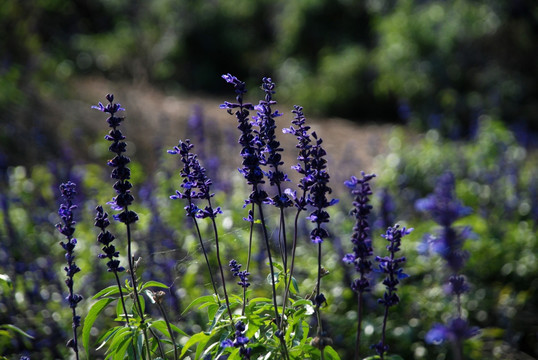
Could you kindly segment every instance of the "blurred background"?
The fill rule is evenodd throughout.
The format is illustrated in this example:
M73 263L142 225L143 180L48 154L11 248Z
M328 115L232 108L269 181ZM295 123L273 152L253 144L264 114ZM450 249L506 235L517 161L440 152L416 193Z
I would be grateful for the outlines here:
M482 336L466 344L471 359L535 359L538 355L538 154L538 3L533 0L258 0L72 0L3 0L0 7L0 274L9 276L11 287L0 281L0 324L14 324L36 338L31 341L19 334L0 332L0 351L13 357L24 354L45 359L61 359L69 356L62 342L70 330L69 311L62 307L63 292L62 254L53 225L57 222L58 184L70 179L80 185L81 212L77 229L84 254L79 258L86 297L108 284L110 278L98 272L94 254L99 251L94 240L93 209L113 196L106 161L108 157L105 116L89 108L111 91L127 110L126 132L141 222L136 233L141 252L154 267L145 271L142 278L174 283L176 291L167 305L177 315L192 298L205 294L199 283L200 263L191 255L197 251L195 243L185 235L190 225L178 220L183 206L167 200L179 183L177 163L164 152L182 138L190 137L215 184L218 200L231 210L225 217L240 229L232 236L226 227L231 255L241 247L243 195L235 178L239 158L217 154L238 154L235 121L217 106L235 95L220 76L229 72L248 83L248 100L255 103L262 96L258 86L263 75L276 81L278 109L286 115L280 127L289 126L291 104L300 104L326 142L335 194L342 199L334 214L334 246L327 258L335 279L327 282L332 297L327 320L336 329L343 327L348 332L333 341L344 358L353 347L353 295L348 287L351 273L341 269L340 256L349 250L348 235L353 225L347 215L352 199L341 184L351 175L359 175L361 169L379 174L374 186L377 219L386 216L417 228L405 250L413 280L402 291L402 308L393 320L396 330L389 335L404 359L448 359L449 349L426 344L423 337L433 323L447 318L453 309L442 290L442 276L434 275L444 265L417 252L423 237L435 226L429 217L418 213L412 204L433 191L439 174L448 169L457 176L457 195L474 213L457 225L470 225L479 241L468 241L466 248L471 254L466 272L474 287L465 302L470 321L483 329ZM376 340L380 316L370 315L367 342ZM294 164L294 139L282 140L287 153L286 166ZM198 319L188 319L180 325L188 330ZM376 225L374 229L376 242L383 228ZM304 289L312 285L305 270ZM303 268L308 269L310 257L304 256Z
M145 1L109 0L83 1L44 0L5 0L0 10L0 81L1 151L7 156L6 149L16 150L21 157L32 151L20 142L21 136L35 136L40 147L39 134L46 131L41 108L48 102L60 102L73 96L73 81L97 77L115 81L129 81L131 85L150 84L170 94L221 94L228 88L218 75L231 73L248 82L251 89L257 87L261 76L272 76L277 83L279 102L302 104L311 115L344 117L357 122L382 122L410 124L419 129L435 128L451 138L470 138L481 114L487 114L508 124L524 144L536 143L538 127L538 5L533 0L459 0L453 1L337 0L224 0L214 1L162 0Z

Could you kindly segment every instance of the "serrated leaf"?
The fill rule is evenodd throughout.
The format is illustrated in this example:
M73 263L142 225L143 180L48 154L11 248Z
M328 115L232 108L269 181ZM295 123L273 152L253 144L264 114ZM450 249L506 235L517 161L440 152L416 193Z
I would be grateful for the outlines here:
M104 298L99 300L91 306L85 318L82 331L82 335L83 347L85 348L87 356L89 356L89 342L90 332L93 325L98 316L101 312L107 306L112 302L116 300L112 298Z
M100 291L91 298L93 299L97 299L104 296L110 296L118 294L120 292L118 286L116 285L112 285L114 286L110 286Z

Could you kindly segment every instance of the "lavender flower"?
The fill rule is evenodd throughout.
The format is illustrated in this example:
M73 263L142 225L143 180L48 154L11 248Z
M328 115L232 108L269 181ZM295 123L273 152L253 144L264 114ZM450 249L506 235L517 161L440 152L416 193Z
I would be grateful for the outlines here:
M398 304L400 300L397 294L397 286L402 278L408 278L407 274L403 273L403 268L400 266L406 261L405 257L396 258L396 253L400 251L401 239L412 232L412 229L401 228L398 224L393 227L389 227L383 236L389 243L386 248L389 252L389 256L382 257L376 256L375 260L379 263L379 271L387 275L382 283L387 287L383 297L377 301L385 307L385 311L382 330L382 336L381 341L373 346L381 358L384 359L384 353L390 348L385 342L385 334L389 308Z
M207 254L196 219L199 218L210 218L214 225L217 214L221 212L220 206L213 210L211 203L211 198L215 195L210 192L211 180L205 175L205 169L200 165L196 154L190 152L194 146L188 138L185 142L180 140L178 145L167 152L171 154L180 154L183 167L180 174L183 179L182 183L183 193L176 189L176 195L169 196L172 199L187 199L187 205L185 208L187 215L192 218L195 225L200 244L208 269L215 296L218 294L213 274L208 258ZM217 259L219 264L227 305L228 301L224 280L223 273L221 266L218 236L216 236ZM206 199L208 204L203 210L198 208L194 203L194 199Z
M252 349L245 346L251 341L248 337L244 336L244 332L246 331L246 326L242 321L238 321L235 325L235 336L234 340L227 339L221 342L221 347L223 348L228 347L232 347L239 348L239 353L242 359L250 359L252 351Z
M264 175L260 167L260 156L258 146L256 143L257 139L253 131L251 122L249 120L250 110L254 109L253 105L249 103L243 103L243 95L247 92L245 84L234 76L228 74L222 76L227 82L233 84L236 94L237 103L224 102L219 108L227 109L229 114L232 114L232 110L236 108L235 115L239 122L238 129L242 132L238 142L242 146L241 155L243 157L242 168L238 170L245 178L248 184L253 186L253 190L245 204L253 203L260 204L268 198L267 193L257 187L265 182L263 179Z
M453 223L458 219L467 215L471 212L470 208L463 206L459 200L454 196L455 184L453 173L447 172L440 177L437 185L433 194L423 199L418 200L415 205L417 209L428 213L441 227L436 236L431 236L428 240L433 250L446 260L452 271L457 272L462 268L468 255L462 248L465 239L469 236L470 232L468 228L460 229L453 227Z
M277 103L272 98L275 86L271 78L264 77L262 80L262 88L265 93L265 98L259 102L259 104L254 107L257 111L257 116L253 118L259 127L257 142L261 147L259 151L260 163L263 165L270 165L275 171L270 170L266 173L271 185L276 185L279 191L279 195L272 199L272 203L280 208L290 206L291 204L286 195L282 194L280 188L281 183L285 181L290 181L286 174L278 168L284 164L282 160L280 143L276 139L275 131L276 127L275 118L283 115L276 110L274 113L270 107Z
M118 215L113 215L114 219L126 224L130 224L138 221L138 215L133 211L128 211L128 206L131 205L134 199L130 192L132 185L129 181L130 177L130 170L127 166L130 162L129 158L123 154L126 150L126 144L123 140L126 138L118 128L125 118L116 116L116 112L126 110L118 103L113 103L114 97L111 93L105 96L109 103L105 107L100 101L98 106L91 106L95 109L110 114L107 122L112 129L104 138L112 143L109 147L109 151L116 154L114 158L108 161L108 165L114 168L111 174L112 178L117 180L113 187L118 195L109 202L113 209L121 211Z
M303 176L299 181L298 187L305 193L309 191L314 182L312 165L312 146L309 132L310 126L305 125L306 119L301 106L295 105L292 111L295 115L292 124L298 126L297 130L293 126L283 129L283 132L292 134L297 137L298 143L296 146L299 150L298 160L301 162L296 165L291 167ZM292 198L293 198L296 207L301 210L305 210L307 205L305 196L298 198L295 193L291 193L290 189L289 194L293 194Z
M349 264L353 264L357 273L359 273L359 277L352 282L351 286L352 290L358 294L358 301L357 308L358 318L355 349L355 359L359 359L361 326L362 320L363 293L370 290L370 283L367 276L372 270L372 263L370 258L373 254L372 242L369 236L370 229L368 219L372 207L369 203L369 197L372 193L369 182L376 174L371 174L367 175L361 171L362 179L358 179L352 175L350 180L345 182L345 185L350 188L352 193L356 197L353 202L354 208L350 213L356 220L351 239L353 246L353 253L345 254L343 261Z
M66 183L61 183L60 188L61 196L65 199L65 203L62 203L59 208L58 213L63 223L58 223L56 227L60 233L66 237L67 242L61 241L60 244L66 252L65 257L68 265L64 269L66 273L66 278L65 282L69 290L69 294L66 298L72 311L73 329L73 338L67 342L67 346L73 349L78 360L78 354L77 329L80 325L81 317L76 314L76 310L77 304L84 298L80 295L74 293L73 287L74 283L73 276L81 270L76 264L74 250L77 243L77 239L73 237L76 223L73 218L73 211L78 207L73 202L74 195L76 194L76 184L69 181Z
M430 343L441 343L444 339L452 342L456 359L463 359L463 340L478 334L479 328L471 327L462 316L461 296L470 289L463 275L458 274L469 254L462 249L465 240L470 234L470 228L457 228L452 225L457 219L470 214L470 209L463 206L454 194L455 186L455 181L452 173L448 172L441 176L433 194L426 198L418 201L416 205L417 209L429 212L433 218L441 227L436 236L428 240L445 261L453 273L449 278L446 287L447 292L456 298L456 305L457 317L453 319L446 325L435 324L426 336L426 341Z
M467 339L468 339L477 335L481 332L478 327L471 327L466 320L459 317L449 320L448 325L445 325L437 323L427 332L425 339L428 344L440 344L446 341L454 343L460 343Z
M354 207L350 214L355 217L356 221L351 239L353 246L353 253L346 254L342 261L354 264L356 272L360 274L360 278L356 279L351 286L353 290L358 293L364 292L370 290L370 283L366 276L372 271L372 263L369 259L373 254L372 242L369 236L370 227L369 226L368 217L371 211L372 207L369 203L369 197L372 193L369 182L376 174L366 174L362 171L362 180L352 176L350 180L345 182L346 186L352 189L352 194L356 196L353 203Z
M189 152L194 146L188 138L185 142L179 141L179 145L168 151L171 154L180 154L182 162L184 166L180 174L183 178L183 182L181 186L184 190L183 192L176 190L176 195L169 196L172 199L185 199L189 202L185 209L188 216L193 217L204 218L208 217L213 218L222 212L220 208L214 209L207 207L203 210L196 207L193 202L194 199L203 199L208 200L215 195L209 191L212 181L207 177L205 168L201 166L197 158L197 155Z
M317 137L316 133L313 131L312 136L316 142L311 149L311 155L312 177L313 183L310 188L310 192L306 202L315 208L308 218L311 221L317 225L311 232L310 237L312 242L316 244L323 242L323 239L329 236L328 232L322 225L328 222L330 217L328 213L325 209L337 203L338 199L327 200L327 194L331 194L332 190L328 185L330 177L326 170L326 161L325 157L326 153L322 146L322 139Z
M111 224L108 218L108 213L104 212L103 207L98 205L96 209L96 214L95 221L94 225L100 229L101 229L97 239L100 244L104 245L102 249L103 253L97 255L101 259L108 259L107 266L109 272L121 272L126 271L124 267L120 266L120 261L118 260L119 254L115 247L112 243L115 238L115 236L105 229Z
M234 259L232 259L229 264L230 269L234 277L239 277L240 281L237 284L241 286L244 289L248 288L251 284L248 281L248 277L250 274L247 270L242 271L239 269L243 266Z

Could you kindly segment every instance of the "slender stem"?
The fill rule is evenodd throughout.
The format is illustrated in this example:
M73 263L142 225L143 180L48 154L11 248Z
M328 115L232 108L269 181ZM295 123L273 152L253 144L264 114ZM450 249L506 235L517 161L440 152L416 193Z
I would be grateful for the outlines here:
M258 203L262 228L266 245L269 262L271 276L272 294L273 303L275 314L275 322L280 332L282 331L282 322L279 315L277 303L276 298L276 291L274 273L274 269L270 247L269 239L266 226L264 217L261 203ZM285 358L288 359L289 357L283 334L279 337L283 350Z
M214 291L215 296L216 294L218 304L220 308L221 303L218 294L216 286L216 283L213 277L212 271L208 258L207 254L202 238L198 223L196 219L193 215L192 217L193 221L195 225L200 244L205 258L206 263L208 268L211 281Z
M385 306L385 310L384 315L382 330L381 346L380 359L383 360L384 358L384 354L385 342L386 338L385 336L387 319L388 319L389 306Z
M122 289L119 277L116 270L115 272L114 270L114 276L115 276L119 291L120 295L120 299L124 313L126 324L127 327L129 324L129 320L127 310L125 303Z
M138 308L139 313L141 318L140 322L145 339L148 356L148 360L151 359L151 354L149 345L149 341L146 330L145 323L144 315L140 301L137 287L136 274L134 270L133 262L134 260L132 254L132 243L130 225L127 221L126 226L127 232L128 254L129 269L131 277L135 299L134 302ZM128 208L126 205L124 212L128 213Z
M177 360L179 359L179 355L178 355L176 342L174 333L173 332L167 315L161 303L157 302L158 307L164 319L168 329L171 338L173 343L174 349L174 358Z
M126 324L126 326L129 326L129 319L127 310L125 302L122 288L120 280L117 271L114 271L114 275L117 283L120 295L120 299L124 313ZM132 339L131 338L132 348L134 353L135 359L138 357L136 347Z
M361 290L358 294L357 312L358 316L357 331L356 337L355 352L355 360L359 360L360 358L360 354L359 356L360 350L361 329L362 323L362 315L363 297L363 293Z
M158 348L162 358L164 359L165 357L164 349L163 348L160 340L157 335L152 328L149 328L149 329L157 343ZM149 360L151 360L150 358Z
M215 238L216 246L216 255L219 267L221 278L227 309L230 319L232 326L234 326L234 323L231 310L228 296L226 288L225 278L221 261L220 256L220 250L218 232L214 216L211 216L211 220L213 228ZM211 202L208 198L208 204L211 209Z
M248 249L247 262L246 267L246 271L249 272L251 259L252 249L253 234L254 228L255 206L253 202L251 209L251 214L252 218L250 222L249 242ZM242 315L246 314L245 313L246 303L247 302L246 295L246 288L244 288L243 293L243 298Z
M318 243L318 272L317 276L316 295L316 309L318 321L318 327L317 331L318 335L319 336L323 337L324 336L321 318L321 306L322 305L317 302L318 297L320 294L321 272L321 259L322 257L321 246L322 242ZM324 360L324 347L323 345L320 349L321 353L321 359Z
M78 344L76 327L74 323L73 324L73 337L74 345L73 349L77 360L79 359ZM76 309L74 306L72 309L72 316L74 320L76 317ZM72 286L71 289L71 294L73 294L72 290Z
M295 262L295 256L297 243L298 233L298 220L301 209L298 209L295 217L294 224L294 236L292 246L291 262L290 266L289 281L287 282L285 291L282 311L283 315L284 315L289 294L290 286L292 282ZM283 325L283 316L281 322L281 328Z

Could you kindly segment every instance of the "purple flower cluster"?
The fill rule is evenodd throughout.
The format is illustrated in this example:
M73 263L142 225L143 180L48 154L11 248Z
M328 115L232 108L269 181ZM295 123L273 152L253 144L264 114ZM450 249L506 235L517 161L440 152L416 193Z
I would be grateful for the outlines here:
M222 213L220 207L213 209L210 204L203 209L199 209L193 202L194 199L203 199L208 200L215 195L209 190L213 182L207 177L205 168L200 165L196 154L190 152L194 146L188 138L185 142L181 141L171 150L167 152L171 154L180 154L183 167L180 174L183 179L181 187L184 189L182 193L177 189L175 195L170 196L171 199L186 199L188 204L185 208L188 217L207 218L215 218L217 214Z
M249 272L245 270L241 271L240 268L243 266L234 259L233 259L229 262L229 266L232 273L234 277L239 277L240 281L237 284L239 285L244 289L248 288L251 284L248 281L248 277L250 274Z
M276 185L278 189L279 194L271 199L271 203L280 208L292 206L292 203L286 195L281 193L280 185L286 181L290 181L287 175L278 168L283 164L281 153L284 150L280 147L280 143L276 138L275 131L276 127L275 118L283 115L277 110L273 112L271 108L277 102L272 99L275 86L271 78L264 77L262 80L262 88L265 93L265 98L259 102L259 104L254 107L257 111L257 116L252 118L256 121L259 128L255 142L261 147L259 150L260 164L270 166L274 170L269 170L265 173L271 185Z
M260 204L267 200L268 195L265 191L258 188L258 185L265 183L263 179L264 175L260 167L260 141L259 136L253 130L251 122L249 120L250 110L254 110L254 106L249 103L243 103L243 95L247 92L245 83L230 74L222 75L224 80L233 85L235 90L237 103L224 102L219 108L226 109L232 115L232 110L236 109L235 114L239 124L238 127L241 133L238 143L242 146L241 155L243 159L242 167L239 171L247 181L248 184L253 186L253 190L246 201L246 204L252 203L256 204Z
M221 348L232 347L239 348L239 353L242 359L250 359L252 351L252 349L245 346L251 341L248 337L244 336L244 332L246 331L246 326L242 321L238 321L235 325L235 336L234 340L227 339L221 342Z
M98 242L103 245L102 249L103 253L97 255L101 259L108 259L107 265L108 271L116 273L125 271L124 267L120 266L120 260L118 260L119 254L115 247L112 243L115 238L115 236L105 229L111 224L108 218L108 214L104 211L102 206L97 206L96 210L96 214L95 221L94 225L101 230L97 238Z
M389 243L386 247L390 255L383 257L376 256L375 261L379 263L379 271L387 275L383 281L386 288L383 298L379 299L378 302L385 306L385 313L383 322L382 337L381 341L373 346L378 354L383 358L383 354L387 351L389 347L385 342L385 333L389 308L399 303L400 300L397 294L397 287L401 279L409 277L403 271L401 265L406 261L405 257L396 258L396 253L400 251L401 241L403 237L411 233L413 229L400 228L398 224L393 227L389 227L383 236Z
M81 270L76 264L74 250L77 243L77 239L73 237L75 230L75 222L73 216L73 211L78 207L73 203L73 199L76 193L76 184L69 181L60 185L60 190L61 196L65 199L65 203L62 203L59 208L58 213L63 223L59 223L55 226L61 234L65 236L67 241L61 241L60 244L65 251L65 258L68 264L64 268L66 274L66 278L65 282L69 290L69 294L66 298L72 311L73 317L73 329L74 337L68 341L67 346L72 348L75 352L78 359L78 350L76 330L80 325L81 316L76 315L76 310L77 304L84 298L80 295L74 293L73 287L74 283L73 276Z
M325 158L326 152L322 146L322 139L317 137L316 132L311 132L315 143L310 149L311 163L311 174L313 182L310 188L310 192L307 199L307 203L314 207L314 211L309 215L308 219L317 225L310 233L310 238L313 243L322 243L324 239L328 237L329 233L322 225L328 222L330 217L328 213L325 209L337 203L337 199L328 200L326 196L333 191L328 185L330 177L326 169L327 160Z
M115 220L128 224L138 221L138 215L133 211L128 210L128 206L131 205L134 199L130 191L133 185L129 182L130 176L130 169L126 166L130 163L130 159L124 155L126 148L125 137L118 128L125 118L116 116L116 112L124 110L119 103L113 103L114 97L111 93L105 96L109 102L106 106L99 102L98 106L91 106L95 109L110 114L107 121L112 130L105 136L105 139L113 143L109 147L109 151L116 154L114 158L108 161L108 165L114 168L111 174L112 178L117 180L113 187L117 194L109 203L114 210L122 211L118 214L113 216Z
M368 219L372 207L369 203L369 196L373 194L369 182L376 174L366 174L362 172L362 180L352 176L350 180L345 182L345 185L350 188L352 193L355 197L353 204L354 207L350 214L356 219L351 240L353 247L353 253L346 254L343 261L349 264L353 264L357 273L361 276L354 280L351 286L352 290L358 293L370 290L370 283L367 276L372 270L372 263L370 258L373 254L372 242L370 236L370 229Z
M313 171L311 167L312 159L311 149L312 147L309 131L311 126L305 125L306 119L301 106L295 105L292 111L294 114L294 118L292 124L297 126L297 129L293 127L283 129L283 133L289 133L297 137L298 143L296 146L299 150L298 159L301 162L291 167L303 176L299 181L298 187L303 190L303 196L297 197L296 193L288 189L288 194L293 198L295 206L300 210L306 210L307 203L306 196L314 182Z
M455 181L453 173L447 172L440 177L433 194L426 198L418 201L416 205L417 209L428 212L441 227L436 236L431 238L430 242L435 250L446 262L452 273L445 288L447 292L455 297L457 302L457 316L449 321L447 325L435 324L426 335L426 341L430 343L440 343L446 340L454 344L460 357L462 350L462 341L479 333L479 328L471 327L466 320L462 318L461 296L469 290L465 277L458 273L464 265L469 254L462 249L465 240L469 237L470 228L456 228L453 224L456 220L469 214L471 209L462 205L460 201L455 197Z
M470 208L463 206L461 202L455 197L455 181L453 173L447 172L440 177L433 194L425 198L418 200L415 205L418 210L428 213L441 227L436 236L431 236L428 240L429 245L444 259L453 272L458 272L463 266L468 255L462 248L464 241L470 236L470 228L457 229L452 225L456 220L467 215L471 212Z

